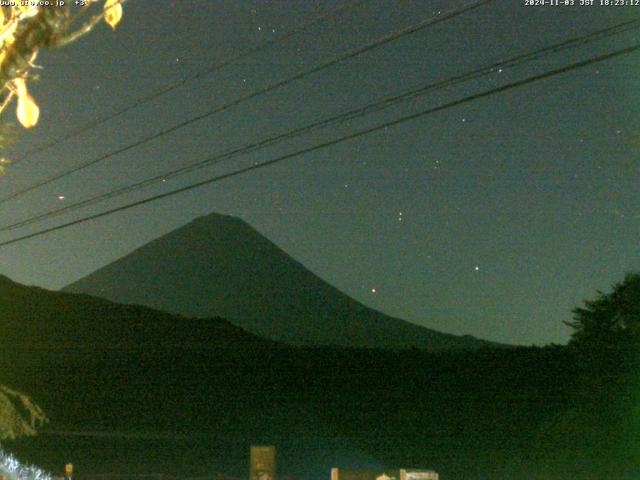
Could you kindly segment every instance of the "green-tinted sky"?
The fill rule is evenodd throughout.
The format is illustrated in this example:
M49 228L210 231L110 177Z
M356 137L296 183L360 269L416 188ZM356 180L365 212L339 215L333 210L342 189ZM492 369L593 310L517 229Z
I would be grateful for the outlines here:
M380 310L443 331L523 344L565 342L570 332L562 323L578 303L621 278L625 270L638 269L638 236L640 224L638 104L640 56L636 53L492 96L195 191L0 249L1 272L21 282L57 289L130 251L139 245L213 210L240 216L319 275L357 299ZM2 225L312 122L393 94L640 16L640 7L531 7L518 0L501 0L409 36L181 130L1 205ZM268 39L337 4L329 1L129 0L121 25L114 33L104 26L69 48L40 55L40 79L30 87L42 109L40 125L23 135L8 155L14 157L128 105L142 97ZM288 41L200 79L126 115L10 167L0 182L0 197L224 103L390 32L465 4L461 1L366 1L329 22L323 22ZM370 125L634 43L640 29L442 91L416 101L216 166L47 222L0 235L3 240L236 168L265 160Z

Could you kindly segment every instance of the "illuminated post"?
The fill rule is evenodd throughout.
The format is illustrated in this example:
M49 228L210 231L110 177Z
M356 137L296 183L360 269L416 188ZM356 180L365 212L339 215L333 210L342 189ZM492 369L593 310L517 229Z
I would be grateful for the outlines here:
M65 466L64 470L64 474L65 480L72 480L73 478L73 464L71 463L67 463Z
M275 450L275 446L251 446L250 451L250 480L276 480L276 475Z

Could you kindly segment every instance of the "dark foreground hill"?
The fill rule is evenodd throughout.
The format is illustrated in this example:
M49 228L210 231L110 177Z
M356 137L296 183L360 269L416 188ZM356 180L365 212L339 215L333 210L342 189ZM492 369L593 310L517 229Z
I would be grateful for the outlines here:
M150 349L177 348L208 348L241 346L258 347L275 345L271 342L257 337L220 318L196 319L169 314L141 306L121 305L105 300L88 296L55 292L35 287L26 287L0 275L0 345L6 348L49 349L57 350L72 349L115 349L138 348Z
M262 337L294 344L392 348L418 347L433 350L466 349L479 348L490 344L472 337L443 334L378 312L356 301L319 278L243 221L235 217L213 214L200 218L141 247L133 252L66 287L65 291L90 294L124 304L138 304L192 317L206 317L219 316L230 319L235 325Z
M3 445L23 458L59 473L65 462L74 462L77 480L127 478L156 474L213 478L217 473L246 478L248 445L256 442L277 445L280 478L328 479L330 467L414 466L436 468L445 480L605 479L630 480L638 478L640 435L637 413L640 391L636 364L619 351L585 354L565 347L503 349L434 353L421 350L395 351L336 348L294 348L263 341L220 320L194 321L140 307L122 306L83 295L65 294L21 286L3 278L0 284L0 370L2 383L28 393L51 419L41 436Z

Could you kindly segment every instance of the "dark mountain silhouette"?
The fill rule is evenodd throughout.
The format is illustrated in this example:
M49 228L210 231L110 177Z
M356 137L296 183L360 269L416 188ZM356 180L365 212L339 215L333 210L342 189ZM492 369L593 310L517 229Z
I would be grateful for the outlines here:
M138 304L192 317L222 316L246 330L262 337L295 344L393 348L415 347L433 350L478 348L490 344L469 336L457 336L440 333L378 312L356 301L319 278L243 221L235 217L213 214L200 218L141 247L131 253L66 287L64 291L90 294L125 304Z
M22 286L0 276L0 382L29 395L51 420L37 437L2 443L24 461L34 463L60 475L64 462L74 462L77 480L104 478L106 472L120 478L157 474L214 478L218 472L238 478L246 475L248 446L253 443L275 444L279 452L279 471L285 478L327 479L330 467L404 466L436 468L444 478L508 480L543 479L567 478L632 480L637 478L638 429L636 423L638 382L636 352L628 356L618 349L589 351L566 347L485 349L434 353L419 349L397 350L291 347L255 337L221 319L189 319L144 307L119 305L101 299Z

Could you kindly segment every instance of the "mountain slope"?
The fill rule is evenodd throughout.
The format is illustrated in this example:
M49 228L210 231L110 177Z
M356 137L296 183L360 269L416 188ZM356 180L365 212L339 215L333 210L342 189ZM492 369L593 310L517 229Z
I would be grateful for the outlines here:
M347 296L312 273L243 221L229 216L213 214L200 218L141 247L133 252L66 287L65 291L91 294L120 303L145 305L162 310L194 317L208 317L216 315L231 319L237 325L259 336L297 344L395 348L416 347L434 350L464 348L477 348L489 344L467 336L461 337L440 333L375 311Z
M0 381L18 391L29 392L30 398L46 412L50 422L38 437L2 443L22 459L58 473L67 460L77 465L77 479L95 478L94 473L138 475L161 474L182 477L212 477L216 471L235 477L245 471L249 444L277 444L281 477L324 479L332 466L361 467L371 464L434 467L445 478L508 480L529 479L534 471L540 479L570 478L631 480L637 478L638 431L633 424L638 390L637 352L607 351L587 352L567 347L495 349L434 353L418 349L404 351L336 348L294 348L263 341L219 319L192 320L137 306L124 306L84 295L54 292L22 286L0 276Z
M109 301L88 296L50 291L36 287L26 287L0 275L0 348L7 350L18 348L57 350L68 349L124 349L193 348L206 349L237 346L249 348L263 346L271 346L272 342L258 338L219 318L193 319L154 310L147 307L115 304Z

